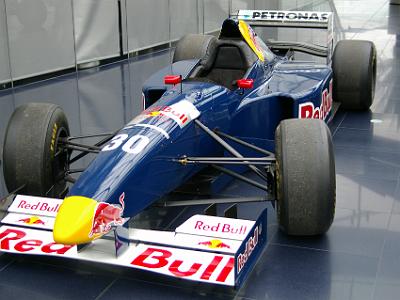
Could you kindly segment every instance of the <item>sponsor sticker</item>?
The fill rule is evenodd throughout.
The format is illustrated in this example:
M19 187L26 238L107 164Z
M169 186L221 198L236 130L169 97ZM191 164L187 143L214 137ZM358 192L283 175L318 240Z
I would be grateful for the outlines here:
M238 19L247 20L254 20L277 21L285 21L289 22L293 21L302 22L318 22L325 23L328 21L331 14L330 12L305 11L286 11L264 10L240 10L238 14Z
M306 102L299 105L299 113L298 117L301 118L311 118L325 120L332 108L333 99L332 98L332 78L329 84L329 91L328 89L324 89L322 93L321 100L321 105L319 106L315 106L313 102Z
M205 246L212 249L221 249L226 248L230 249L231 248L230 245L229 245L218 239L211 239L213 240L202 241L204 242L199 242L198 245Z
M182 128L198 117L200 113L197 109L191 102L186 100L183 100L169 106L153 106L147 109L140 114L136 117L128 124L126 128L132 125L137 124L142 122L148 118L157 117L163 117L171 119L174 121Z
M29 225L44 225L46 224L44 220L41 218L37 216L34 216L30 217L24 218L17 220L20 222Z
M261 225L257 226L256 226L253 232L253 233L246 242L244 249L237 257L237 273L241 273L240 272L245 265L258 243L259 239L259 235L261 234L262 229Z
M54 222L55 218L51 217L40 216L34 215L25 214L13 213L9 213L0 221L4 224L10 224L35 228L52 230L54 226Z
M125 199L125 193L122 193L119 198L120 206L118 205L111 204L104 202L99 202L96 207L94 216L92 224L92 228L89 234L90 238L94 236L101 236L105 234L111 230L113 226L123 225L127 219L122 217L125 206L124 197Z
M212 282L222 284L234 285L234 256L219 255L208 253L204 253L163 247L140 245L141 252L130 262L131 266L154 271L168 275L187 279Z
M263 52L258 44L257 40L256 39L256 34L253 30L248 24L243 21L239 20L239 29L243 37L250 47L262 62L263 61L265 60Z
M247 220L231 219L219 217L202 215L194 215L181 225L174 231L177 233L181 233L205 236L226 239L240 240L244 240L248 234L255 222Z
M76 246L58 244L53 241L51 232L45 232L36 230L11 227L6 226L2 226L0 229L0 250L7 252L37 254L60 255L66 254L69 250Z
M40 216L46 216L55 217L57 214L63 200L50 198L29 196L21 195L17 195L13 202L8 210L10 212L23 213L35 215Z

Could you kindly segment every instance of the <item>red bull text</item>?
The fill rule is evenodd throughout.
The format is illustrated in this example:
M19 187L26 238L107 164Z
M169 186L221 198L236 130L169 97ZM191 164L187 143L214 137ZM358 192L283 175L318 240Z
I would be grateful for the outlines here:
M58 244L54 242L50 243L45 243L38 239L25 239L27 234L22 230L8 228L1 232L0 233L0 249L7 251L8 250L14 250L22 253L31 252L37 250L45 254L57 254L61 255L64 254L74 246L68 245L64 245Z
M244 251L237 256L237 273L239 273L242 269L248 260L254 249L257 245L259 240L259 233L261 233L258 226L254 229L254 231L253 236L249 237L245 245Z
M161 116L167 117L172 119L179 124L180 127L183 127L189 120L189 116L185 113L182 112L175 109L171 106L157 106L155 107L145 111L144 113L148 116L152 117Z
M329 84L329 92L326 88L322 93L322 97L321 104L319 107L315 107L313 103L309 102L303 103L299 105L299 118L311 118L325 120L331 110L332 106L333 99L332 96L332 79Z
M219 222L215 225L205 224L205 222L198 220L200 221L196 221L194 228L197 231L210 232L231 233L229 234L245 235L247 231L247 226L243 225L236 227L234 225L227 223L223 223Z
M60 204L56 204L52 205L50 203L44 202L40 202L40 201L34 204L28 203L27 201L21 200L16 208L23 209L30 211L49 212L58 212L59 208L60 208Z
M131 261L131 265L140 267L146 269L162 269L177 277L196 277L202 280L209 281L213 277L216 282L225 282L232 271L234 267L234 257L229 257L227 262L225 261L225 265L221 264L225 257L219 255L215 255L212 260L205 263L195 261L189 265L188 261L192 262L194 259L183 259L169 250L161 248L149 247L148 248Z

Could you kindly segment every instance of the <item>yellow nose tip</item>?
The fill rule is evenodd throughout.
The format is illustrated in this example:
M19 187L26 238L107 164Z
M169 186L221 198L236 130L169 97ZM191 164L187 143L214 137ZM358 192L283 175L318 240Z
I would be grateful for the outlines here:
M65 198L56 217L53 233L54 242L69 245L89 243L97 237L91 234L95 212L98 202L92 199L80 196L71 196Z

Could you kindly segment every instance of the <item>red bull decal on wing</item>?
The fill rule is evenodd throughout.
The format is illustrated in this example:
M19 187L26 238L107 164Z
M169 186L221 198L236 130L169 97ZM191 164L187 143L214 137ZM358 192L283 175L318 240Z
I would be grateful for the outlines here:
M220 249L225 248L230 249L231 247L227 244L223 243L221 240L217 239L215 239L211 240L202 242L199 242L198 245L202 245L212 249Z
M111 204L104 202L100 202L96 207L94 216L92 226L91 232L89 233L89 237L97 236L98 235L102 235L110 231L113 226L123 225L127 219L122 217L125 206L124 198L126 197L124 191L119 198L120 206L118 205Z

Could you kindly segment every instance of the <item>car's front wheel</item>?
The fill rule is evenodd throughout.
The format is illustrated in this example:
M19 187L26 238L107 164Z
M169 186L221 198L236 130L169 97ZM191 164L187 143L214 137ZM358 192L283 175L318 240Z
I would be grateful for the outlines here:
M64 179L64 173L68 166L69 151L60 147L60 139L69 137L69 126L65 115L62 109L58 106L54 104L42 103L30 103L19 106L12 115L8 125L5 137L3 157L4 165L4 176L8 191L10 192L24 186L20 193L31 195L56 197L60 197L66 190L66 182Z
M323 121L316 119L288 119L282 121L276 130L275 142L276 152L277 211L278 222L282 231L290 235L311 236L325 233L332 223L334 217L336 192L335 175L335 166L331 135L328 127Z

